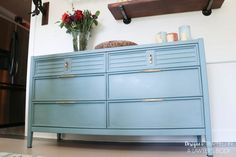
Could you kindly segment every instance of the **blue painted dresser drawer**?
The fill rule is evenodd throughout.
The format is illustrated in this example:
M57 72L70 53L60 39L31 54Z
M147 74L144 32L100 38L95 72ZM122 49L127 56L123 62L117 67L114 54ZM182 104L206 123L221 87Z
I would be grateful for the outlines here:
M86 73L92 73L105 72L105 55L102 53L98 54L93 54L85 55L81 55L77 57L74 57L70 59L71 63L70 62L71 70L70 68L71 73L79 74Z
M60 75L72 73L73 74L81 74L92 73L105 72L105 56L102 52L101 54L96 54L84 56L85 55L77 55L73 57L69 56L64 58L50 59L42 59L36 60L35 65L35 76L45 76Z
M202 94L201 83L200 68L186 68L188 69L171 70L161 71L157 70L157 72L151 72L155 70L147 71L140 72L134 73L120 73L112 74L108 75L109 88L108 93L109 99L131 99L150 98L173 97L199 96L203 95Z
M199 57L198 48L196 44L191 44L189 45L184 45L168 47L169 48L165 47L154 50L155 57L154 61L155 67L160 68L178 67L187 66L195 66L200 64L199 61Z
M151 68L167 68L176 67L191 66L195 66L199 65L199 59L198 48L196 44L187 44L189 45L173 46L164 46L142 49L138 49L130 51L131 50L124 50L120 52L113 53L109 53L109 61L108 65L109 65L108 69L110 72L117 71L135 70Z
M65 65L67 62L67 60L63 59L44 59L42 60L38 60L35 62L35 66L34 75L37 76L42 76L40 75L44 76L55 75L63 74L69 70L65 67Z
M85 103L71 104L61 103L61 105L58 101L58 103L54 103L50 104L46 103L35 103L33 106L33 116L32 125L35 126L39 126L62 127L66 127L87 128L106 128L106 106L105 102L95 103Z
M104 75L87 75L83 76L65 75L65 76L53 78L38 78L34 80L34 88L37 90L34 90L33 96L33 100L105 100L106 98L106 86L105 79L106 79Z
M109 71L116 71L131 70L144 69L148 67L149 65L149 64L147 59L148 55L145 49L136 49L135 51L131 50L133 51L126 50L122 51L118 53L119 52L113 53L109 53L108 59L109 57L109 63L108 61L109 68L108 66Z
M173 128L173 129L178 128L178 129L183 128L203 128L204 126L203 105L202 101L199 97L198 99L174 100L170 100L155 102L155 100L151 100L150 102L131 102L133 101L127 102L109 102L108 105L109 110L108 113L108 128L119 128L136 129L141 128L145 129L152 128L160 129Z

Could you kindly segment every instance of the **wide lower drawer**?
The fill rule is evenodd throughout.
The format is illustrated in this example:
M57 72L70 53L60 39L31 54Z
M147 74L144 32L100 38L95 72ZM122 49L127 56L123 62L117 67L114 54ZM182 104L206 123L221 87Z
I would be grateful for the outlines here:
M158 102L109 102L108 105L109 110L108 113L109 120L108 121L108 128L122 128L126 129L151 128L159 129L172 128L200 128L204 127L203 104L202 100L200 98L198 99L176 100L170 100Z
M60 104L54 103L48 104L50 103L37 103L33 104L33 118L32 125L35 126L40 126L61 127L67 127L88 128L106 128L106 106L105 102L103 103L88 103L68 104L64 103Z
M55 78L49 78L35 79L34 86L34 100L105 100L106 96L106 91L105 76L103 75L96 75L82 76L76 77L68 75L68 77L66 76L65 78L61 77Z
M143 71L135 73L121 73L111 74L108 76L109 82L109 99L133 99L148 98L169 97L173 97L196 96L202 96L201 88L201 84L200 69L198 68L194 68L192 69L185 69L173 70L163 71L151 72L147 71L147 72Z

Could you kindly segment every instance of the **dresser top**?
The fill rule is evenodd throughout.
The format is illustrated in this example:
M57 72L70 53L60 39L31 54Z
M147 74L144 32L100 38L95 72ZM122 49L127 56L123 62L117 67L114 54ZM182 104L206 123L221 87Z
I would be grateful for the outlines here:
M164 43L146 44L139 45L127 46L117 47L113 48L109 48L97 49L81 51L76 52L58 53L46 55L32 56L35 59L39 59L47 57L48 58L58 58L62 57L66 55L68 57L77 55L75 56L81 56L98 53L106 53L111 52L113 53L126 50L127 51L137 49L146 49L155 47L162 48L172 46L178 46L192 44L197 44L203 42L203 38L198 38L200 39L197 39L185 41L170 42Z

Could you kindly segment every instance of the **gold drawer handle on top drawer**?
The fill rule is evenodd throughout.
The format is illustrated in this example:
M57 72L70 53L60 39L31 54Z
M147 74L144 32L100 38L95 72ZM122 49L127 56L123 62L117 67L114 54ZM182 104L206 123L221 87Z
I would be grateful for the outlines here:
M143 70L143 72L161 72L161 70L159 69L146 69L148 70Z
M165 101L163 99L144 99L143 102L158 102Z
M77 76L74 75L60 75L62 76L58 76L58 78L72 78Z

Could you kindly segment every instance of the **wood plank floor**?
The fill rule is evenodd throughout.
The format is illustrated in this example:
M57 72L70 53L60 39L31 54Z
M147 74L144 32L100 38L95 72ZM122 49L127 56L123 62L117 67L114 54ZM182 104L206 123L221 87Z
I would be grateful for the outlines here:
M38 155L46 157L158 157L202 157L206 156L206 154L198 151L204 151L204 148L197 149L195 152L188 152L188 148L182 145L176 145L168 146L168 144L147 144L125 143L114 143L92 142L70 141L63 141L57 142L57 140L38 139L34 139L33 144L33 148L29 149L26 148L26 140L22 139L0 138L0 152L8 152L22 154L31 154ZM236 157L236 147L215 147L214 149L215 153L215 157Z
M16 126L14 127L0 128L0 135L13 135L20 136L24 136L25 128L25 126Z

